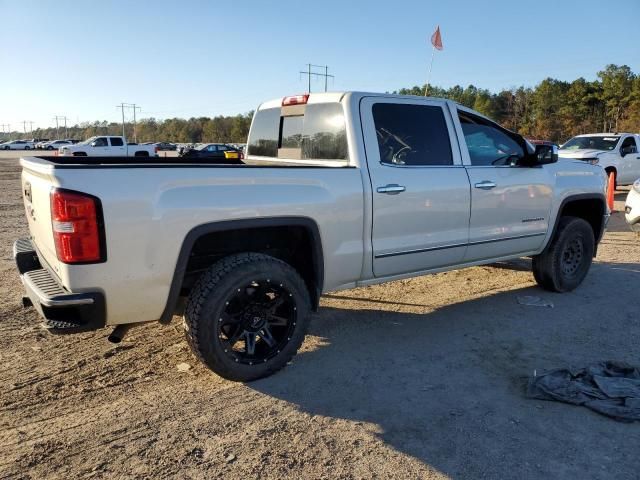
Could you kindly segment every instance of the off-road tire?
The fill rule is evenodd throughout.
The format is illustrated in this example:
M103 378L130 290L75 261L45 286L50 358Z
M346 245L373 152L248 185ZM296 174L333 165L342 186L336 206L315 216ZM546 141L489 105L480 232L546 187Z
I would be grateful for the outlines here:
M549 245L542 254L533 257L532 262L533 275L537 283L546 290L556 292L570 292L580 285L586 276L591 266L595 245L594 233L590 224L583 219L577 217L565 216L560 219L556 232ZM579 250L579 260L576 259L577 252L574 250Z
M270 256L258 253L242 253L226 257L211 266L197 281L188 298L183 319L186 338L193 352L206 366L219 375L230 380L246 382L269 376L284 367L297 352L303 342L308 325L311 307L309 293L304 281L295 269L285 262ZM250 365L239 363L230 357L218 335L216 322L225 307L225 301L237 286L258 277L266 276L279 284L283 284L291 294L297 308L296 320L289 340L278 352L276 356L262 363Z

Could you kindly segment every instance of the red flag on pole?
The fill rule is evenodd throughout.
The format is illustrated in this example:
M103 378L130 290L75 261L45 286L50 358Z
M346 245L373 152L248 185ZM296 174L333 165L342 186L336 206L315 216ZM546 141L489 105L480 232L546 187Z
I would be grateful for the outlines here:
M431 38L431 42L434 48L438 50L442 50L443 46L439 26L437 26L436 31L432 34Z

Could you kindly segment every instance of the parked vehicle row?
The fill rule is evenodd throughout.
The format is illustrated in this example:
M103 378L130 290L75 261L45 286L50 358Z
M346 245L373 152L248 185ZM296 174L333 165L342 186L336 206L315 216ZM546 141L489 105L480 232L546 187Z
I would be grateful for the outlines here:
M134 163L122 157L99 161L89 158L23 157L22 188L30 235L14 244L14 256L29 299L52 330L68 332L117 325L111 336L117 341L132 323L158 320L168 324L175 313L183 314L186 339L195 353L209 368L229 379L247 381L269 375L285 366L303 342L311 310L317 310L322 293L531 255L534 279L545 289L564 293L579 286L587 274L610 215L605 202L606 176L601 168L588 162L558 161L553 149L538 147L474 111L449 100L384 94L344 92L292 96L265 102L255 111L243 166L182 162L177 158L143 158ZM93 137L86 144L98 149L97 141L123 137Z

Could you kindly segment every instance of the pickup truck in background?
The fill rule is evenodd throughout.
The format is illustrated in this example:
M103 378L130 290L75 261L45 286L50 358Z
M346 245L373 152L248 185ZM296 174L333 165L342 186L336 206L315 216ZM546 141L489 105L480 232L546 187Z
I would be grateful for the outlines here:
M640 177L640 154L638 148L640 144L640 135L625 133L600 133L596 134L586 134L573 137L560 147L559 152L560 158L581 160L602 167L607 174L614 174L615 185L630 185Z
M76 144L62 146L58 151L60 156L69 156L128 157L132 156L139 157L146 157L157 156L157 148L153 145L148 145L128 144L125 138L121 136L95 136Z
M69 332L112 326L111 338L117 342L132 323L155 321L168 324L175 314L182 314L186 338L195 354L211 369L227 379L247 381L269 375L285 366L303 342L311 310L316 310L323 293L531 255L534 278L542 288L558 292L574 290L586 276L609 217L605 200L606 176L601 168L585 162L558 162L556 149L536 149L520 135L505 129L480 114L448 100L386 94L347 92L291 96L262 103L253 116L244 165L218 165L204 159L150 158L130 162L119 158L23 157L22 184L30 237L14 243L14 255L27 295L22 301L36 308L50 329Z

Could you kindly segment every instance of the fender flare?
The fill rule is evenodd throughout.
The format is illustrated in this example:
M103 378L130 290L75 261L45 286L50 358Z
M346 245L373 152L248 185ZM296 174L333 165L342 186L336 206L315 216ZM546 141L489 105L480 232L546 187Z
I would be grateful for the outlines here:
M597 251L597 247L604 233L607 223L609 215L606 204L606 198L604 194L598 193L586 193L584 194L576 194L570 195L564 198L559 205L553 227L550 235L547 240L543 251L546 251L556 233L562 215L560 215L567 204L574 201L587 200L597 200L601 202L603 206L603 218L601 227L599 232L594 232L595 236L595 245L594 256Z
M177 306L189 259L193 247L198 239L207 234L242 229L272 227L301 226L307 229L311 236L313 256L312 260L315 274L314 278L316 290L312 296L312 304L316 309L323 289L324 273L324 264L322 243L319 229L317 224L313 219L306 217L285 216L287 217L267 217L246 219L219 221L199 225L190 230L185 237L179 252L166 304L159 321L164 324L170 323Z

